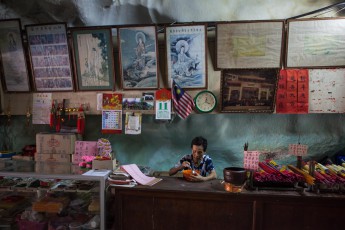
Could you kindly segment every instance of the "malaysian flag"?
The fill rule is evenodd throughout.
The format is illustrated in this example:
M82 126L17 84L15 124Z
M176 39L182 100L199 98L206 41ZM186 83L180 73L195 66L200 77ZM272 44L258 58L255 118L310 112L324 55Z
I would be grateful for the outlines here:
M192 111L193 110L195 105L192 97L187 93L173 80L172 85L172 93L173 103L175 111L182 119L186 119Z

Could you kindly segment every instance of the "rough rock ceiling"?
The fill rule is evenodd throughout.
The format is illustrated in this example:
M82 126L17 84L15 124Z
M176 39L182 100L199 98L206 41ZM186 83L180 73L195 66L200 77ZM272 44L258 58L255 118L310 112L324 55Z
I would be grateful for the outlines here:
M69 27L82 26L113 25L130 24L168 23L176 22L209 21L257 20L280 19L284 19L313 11L343 1L335 0L267 0L263 1L257 0L214 0L212 1L206 0L100 0L5 0L0 0L0 19L17 18L21 18L22 25L31 24L58 22L67 22ZM332 9L327 16L339 16L340 13L335 13L344 6L340 6Z

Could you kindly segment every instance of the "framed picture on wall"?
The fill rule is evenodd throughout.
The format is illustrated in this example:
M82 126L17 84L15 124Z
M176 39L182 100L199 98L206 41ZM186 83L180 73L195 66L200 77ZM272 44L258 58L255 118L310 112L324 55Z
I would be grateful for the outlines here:
M156 89L159 87L158 68L158 50L156 26L134 26L130 27L119 27L118 30L119 58L120 62L120 70L122 87L124 90L131 89Z
M0 42L1 66L1 78L4 90L8 92L30 92L30 82L25 53L23 44L20 19L10 19L8 20L0 20Z
M71 34L73 42L73 51L75 66L75 72L77 83L77 90L83 91L86 90L113 90L115 77L112 39L111 28L109 27L86 27L84 28L75 28L71 29Z
M292 19L287 21L288 28L286 50L286 62L285 66L288 68L316 68L337 67L341 67L345 66L345 18L324 18L322 19L318 18L316 19Z
M284 30L284 21L237 21L239 22L219 23L216 24L216 67L219 69L241 69L264 68L280 68L282 60L282 49Z
M256 113L260 112L271 113L274 111L276 86L279 73L279 69L254 69L236 70L229 69L221 71L221 112L239 112Z
M26 31L27 35L33 81L36 91L40 92L61 91L73 91L74 87L70 56L65 23L54 23L52 24L48 24L26 25Z
M172 81L173 80L181 87L187 89L203 89L207 88L207 32L205 24L194 24L192 25L188 25L178 26L180 25L168 26L165 29L165 39L167 52L167 65L168 87L171 87Z

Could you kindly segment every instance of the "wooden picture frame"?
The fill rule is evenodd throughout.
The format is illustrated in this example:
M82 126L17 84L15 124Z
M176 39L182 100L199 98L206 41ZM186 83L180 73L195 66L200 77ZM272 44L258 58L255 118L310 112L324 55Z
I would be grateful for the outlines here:
M70 30L73 43L73 54L75 66L75 71L77 90L82 91L99 90L97 91L113 90L115 86L115 80L114 61L112 39L111 27L84 27L82 28L74 28Z
M165 26L165 37L167 61L167 66L168 88L171 88L173 79L181 88L188 89L207 89L207 30L205 24L191 24L189 25L181 25Z
M73 76L71 64L71 60L66 29L67 28L65 23L53 23L51 24L44 24L26 25L26 30L30 57L30 61L34 85L37 92L68 91L73 91L74 87Z
M282 64L282 56L284 36L284 21L280 20L275 21L243 21L223 23L216 23L216 69L243 69L266 68L280 68Z
M6 20L0 20L0 58L1 80L3 87L4 91L9 92L30 92L31 89L30 84L29 72L28 71L24 45L22 38L22 29L20 19L10 19Z
M117 38L118 38L119 56L121 80L122 90L128 90L133 89L137 90L144 89L158 89L159 85L158 70L158 52L157 31L156 26L130 26L128 27L118 27Z
M276 89L277 87L277 81L279 74L279 69L250 69L240 70L229 69L221 71L221 111L222 112L226 112L260 113L258 112L271 113L274 111Z
M314 18L312 19L292 19L287 21L287 39L285 64L286 68L324 68L345 67L345 18Z

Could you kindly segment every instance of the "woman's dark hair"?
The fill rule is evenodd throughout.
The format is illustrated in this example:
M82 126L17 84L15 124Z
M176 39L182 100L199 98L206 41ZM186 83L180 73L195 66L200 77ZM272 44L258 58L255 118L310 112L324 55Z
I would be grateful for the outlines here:
M197 137L196 137L192 140L191 144L191 148L194 146L192 145L196 145L198 146L202 145L205 152L206 152L207 146L207 141L204 137L200 136Z

